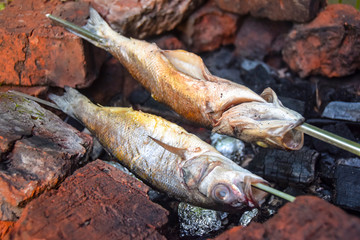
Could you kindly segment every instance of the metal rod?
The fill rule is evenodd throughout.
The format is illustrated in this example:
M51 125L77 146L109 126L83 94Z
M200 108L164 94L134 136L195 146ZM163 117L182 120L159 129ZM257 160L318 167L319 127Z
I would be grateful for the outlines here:
M34 101L45 105L53 108L59 110L61 110L57 105L48 101L35 97L29 95L24 93L13 90L9 90L8 92L12 93L19 96L29 99Z
M256 183L251 185L253 186L264 191L279 197L291 202L294 202L296 198L295 197L280 191L269 186L260 183Z
M65 27L72 32L78 33L79 34L89 39L97 42L101 42L103 39L99 36L89 31L70 22L52 15L50 14L46 14L46 18L47 17L57 23Z
M303 123L303 124L297 127L296 129L303 132L304 133L323 141L328 143L345 150L357 155L360 156L360 144L342 137L314 126L306 123Z

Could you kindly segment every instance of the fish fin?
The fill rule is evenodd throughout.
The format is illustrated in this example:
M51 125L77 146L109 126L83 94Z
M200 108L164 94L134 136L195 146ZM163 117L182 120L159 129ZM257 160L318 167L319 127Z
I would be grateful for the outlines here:
M208 70L204 64L203 61L200 57L195 54L188 52L184 50L163 50L161 53L168 59L175 69L191 77L198 79L205 80L209 80L208 75L210 74Z
M260 96L265 100L270 103L274 103L277 106L283 107L282 103L281 102L278 98L275 92L269 87L265 89L264 89Z
M155 142L165 149L175 154L180 156L182 159L186 159L185 152L186 154L187 149L174 147L175 146L171 146L165 143L150 136L147 136L150 138Z

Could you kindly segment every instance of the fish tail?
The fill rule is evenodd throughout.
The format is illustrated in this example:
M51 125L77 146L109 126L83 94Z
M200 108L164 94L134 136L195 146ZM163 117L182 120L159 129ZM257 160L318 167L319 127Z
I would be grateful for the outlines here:
M67 30L84 39L90 42L96 46L107 50L110 41L115 33L119 38L119 36L127 39L114 31L111 28L99 14L96 10L90 7L90 17L86 25L82 27L76 25L63 19L54 16L50 14L45 15L52 20L60 25L64 26Z
M66 86L65 87L65 91L64 95L60 96L53 94L49 94L49 98L65 113L74 118L77 119L76 114L75 116L75 111L74 107L79 105L80 100L85 100L89 101L86 97L81 94L76 90L70 87Z

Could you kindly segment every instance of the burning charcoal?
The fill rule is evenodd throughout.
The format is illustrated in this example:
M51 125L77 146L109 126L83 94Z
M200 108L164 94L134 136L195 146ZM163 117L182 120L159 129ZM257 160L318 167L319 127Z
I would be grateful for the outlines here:
M245 145L241 140L231 137L224 135L223 135L216 133L212 133L210 138L211 138L212 145L223 155L239 164L239 163L241 159L244 155L244 151Z
M238 226L227 231L215 238L215 240L223 240L228 239L245 240L249 239L258 240L268 239L273 240L299 239L313 240L324 239L328 240L347 239L359 239L360 233L360 220L356 217L348 214L339 208L319 198L311 196L300 196L292 203L288 203L283 207L279 211L276 215L263 224L253 223L246 227Z
M360 102L347 102L333 101L328 104L325 108L322 114L322 117L334 119L347 120L347 121L360 122Z
M312 75L322 75L330 78L350 75L360 68L359 56L360 52L360 38L359 40L360 15L358 10L352 6L347 4L334 4L327 7L317 15L315 19L309 23L305 24L299 24L289 33L283 49L283 59L293 71L298 73L303 78Z
M188 19L181 24L178 28L181 32L181 36L183 41L192 52L198 52L211 51L216 49L222 45L232 44L234 41L237 28L238 16L234 14L220 10L213 1L209 1L188 17Z
M164 32L174 29L180 22L200 5L205 1L203 0L176 0L172 1L160 0L148 0L146 1L130 0L125 1L121 0L109 0L105 1L101 0L92 0L91 3L94 8L98 9L104 17L115 30L131 37L144 38L155 35L158 35Z
M327 152L336 155L340 155L343 157L350 157L354 155L337 147L324 142L320 140L314 138L313 141L314 147L317 151L322 152ZM323 129L327 131L331 132L345 138L356 142L356 140L353 134L350 129L349 129L345 123L337 123L334 125L328 125L322 128Z
M203 236L208 234L211 232L221 229L222 225L222 221L227 217L227 213L206 209L198 207L182 202L178 205L178 211L180 226L180 233L181 237L192 236Z
M296 0L274 1L263 0L251 1L235 0L231 1L227 0L214 0L220 8L230 12L236 13L242 15L250 14L250 15L261 18L268 18L274 21L285 21L306 22L314 18L321 9L327 2L323 0Z
M259 212L257 208L255 208L249 211L245 211L241 217L239 221L239 225L244 226L245 226L249 225L253 218L256 217Z
M41 107L36 103L9 93L0 93L0 151L1 155L0 170L0 220L15 221L19 216L24 206L36 196L42 193L47 189L53 188L67 176L71 174L75 168L86 162L92 145L92 140L89 135L81 133L65 123L57 116L49 111Z
M336 179L335 188L336 194L335 199L335 203L340 206L351 210L360 211L360 158L351 158L349 159L343 159L339 160L336 169Z
M58 189L42 195L30 203L10 234L10 239L100 239L104 240L111 239L166 239L156 229L162 227L167 221L168 212L157 204L150 201L147 195L148 187L142 183L110 165L100 160L96 160L77 171L63 182Z
M236 36L235 44L236 48L236 55L248 58L255 59L263 60L265 56L271 53L274 54L280 54L286 33L289 31L292 26L292 24L288 22L277 22L271 21L267 19L262 19L256 18L249 16L243 21L239 31Z
M261 176L270 181L280 183L291 184L310 184L314 180L315 176L315 165L319 155L316 151L304 147L304 148L298 151L290 152L284 152L286 151L272 149L272 150L265 149L261 149L260 151L249 164L249 170Z
M45 17L45 13L49 12L53 12L82 25L84 20L88 15L88 3L68 1L64 5L59 1L52 2L48 1L42 1L30 0L28 1L14 1L4 11L0 11L0 36L1 42L0 53L2 57L0 59L0 65L2 69L0 72L0 85L25 86L33 86L33 93L42 86L54 86L63 87L64 85L82 87L89 86L95 79L105 58L106 53L90 46L86 44L81 40L65 32L63 28L59 27L50 28L50 21Z

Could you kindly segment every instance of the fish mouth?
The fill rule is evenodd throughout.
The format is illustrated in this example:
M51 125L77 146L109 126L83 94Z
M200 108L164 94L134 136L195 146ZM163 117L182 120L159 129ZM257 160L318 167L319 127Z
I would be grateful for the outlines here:
M302 118L298 120L293 124L289 125L284 131L285 132L280 138L278 146L286 150L298 150L302 148L304 140L304 136L303 132L300 131L296 129L296 128L304 122L304 118ZM266 139L270 142L272 142L271 139Z
M246 176L244 179L244 192L248 207L259 207L264 203L266 198L268 195L268 193L254 187L253 184L259 183L267 185L270 185L265 180L257 179L251 178L253 177Z

